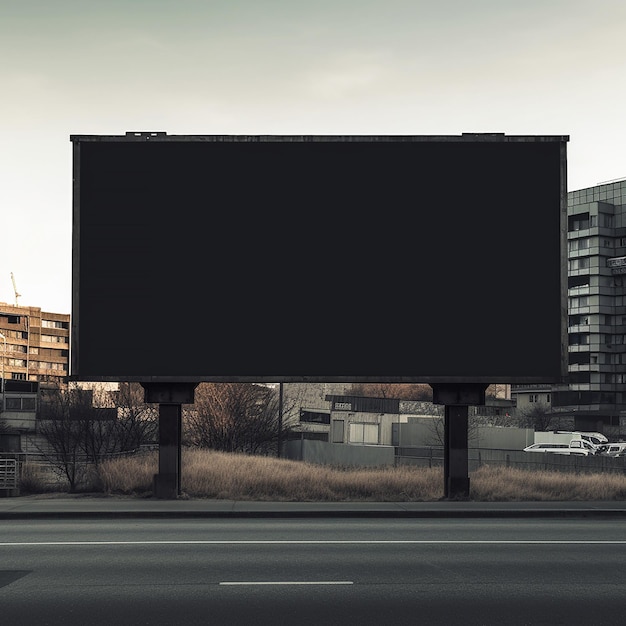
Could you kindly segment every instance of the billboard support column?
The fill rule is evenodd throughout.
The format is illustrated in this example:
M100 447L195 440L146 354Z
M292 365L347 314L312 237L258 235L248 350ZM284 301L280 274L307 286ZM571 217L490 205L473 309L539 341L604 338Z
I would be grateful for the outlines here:
M155 497L162 499L177 499L181 494L181 468L182 404L193 404L195 387L199 383L143 383L146 403L159 403L159 472L154 477L153 490Z
M483 405L485 401L485 392L488 385L482 384L443 384L432 384L434 404L445 404L444 423L444 497L448 499L468 499L470 494L470 482L468 468L468 420L469 406Z

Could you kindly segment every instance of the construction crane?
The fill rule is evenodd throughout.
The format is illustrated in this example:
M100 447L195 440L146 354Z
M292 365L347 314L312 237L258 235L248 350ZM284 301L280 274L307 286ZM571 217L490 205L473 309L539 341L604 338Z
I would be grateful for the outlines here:
M18 303L18 298L22 295L18 293L14 277L13 272L11 272L11 278L13 286L15 298L15 306L19 306Z

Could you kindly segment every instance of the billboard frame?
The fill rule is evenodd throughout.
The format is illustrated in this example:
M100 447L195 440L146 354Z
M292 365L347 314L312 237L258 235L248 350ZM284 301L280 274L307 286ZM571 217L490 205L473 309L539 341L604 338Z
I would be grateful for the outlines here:
M72 302L70 360L70 380L121 381L148 383L213 382L359 382L447 384L464 382L494 384L509 383L564 383L567 375L567 163L566 145L570 136L560 135L506 135L502 133L464 133L460 135L228 135L170 135L162 131L130 131L123 135L71 135L70 139L73 144L72 255ZM181 375L122 375L103 375L83 377L79 360L80 336L80 270L81 145L87 143L127 142L132 143L153 143L186 142L259 143L276 142L434 142L440 143L453 142L492 143L558 142L560 146L560 208L560 298L560 374L554 377L538 376L474 376L470 379L453 375L386 376L368 375L329 375L288 375L284 376L264 375L233 375L204 377Z

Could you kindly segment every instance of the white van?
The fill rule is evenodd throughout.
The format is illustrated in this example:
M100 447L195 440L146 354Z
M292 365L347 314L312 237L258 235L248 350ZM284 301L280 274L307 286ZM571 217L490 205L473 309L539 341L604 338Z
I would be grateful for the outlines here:
M600 453L604 451L605 447L608 443L608 439L602 433L596 432L574 431L536 431L534 434L534 443L551 443L568 444L573 440L583 440L589 443L594 453Z
M608 443L608 438L603 434L598 432L582 431L555 431L559 434L569 435L573 437L580 437L593 444L597 446Z

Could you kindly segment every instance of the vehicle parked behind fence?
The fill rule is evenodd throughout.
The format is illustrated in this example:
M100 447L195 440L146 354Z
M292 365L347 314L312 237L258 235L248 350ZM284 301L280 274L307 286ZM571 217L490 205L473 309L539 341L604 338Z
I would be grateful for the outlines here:
M606 445L606 449L600 453L606 456L616 457L617 456L626 456L626 442L612 442Z
M596 453L592 445L581 439L572 439L569 444L561 443L535 443L528 446L523 450L526 452L534 452L558 454L588 456Z

